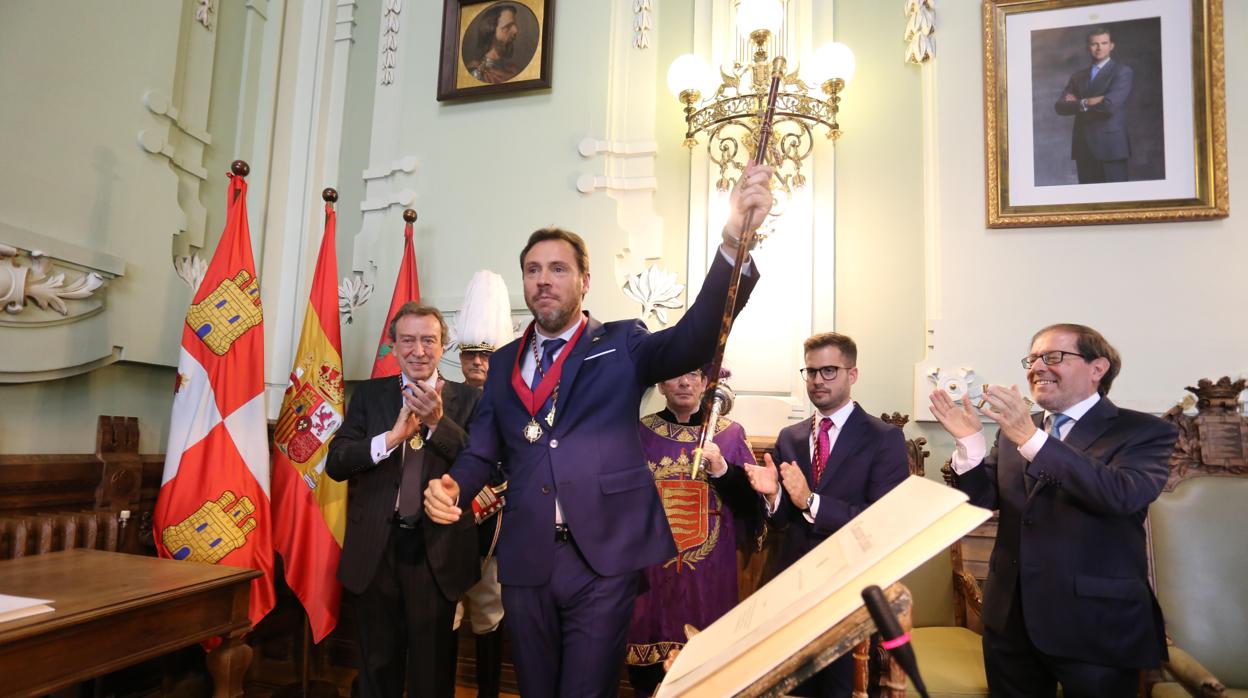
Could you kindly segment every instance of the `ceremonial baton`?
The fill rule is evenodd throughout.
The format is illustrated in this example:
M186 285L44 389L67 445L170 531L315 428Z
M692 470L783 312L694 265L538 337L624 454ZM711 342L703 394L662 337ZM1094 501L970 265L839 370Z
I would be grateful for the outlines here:
M703 421L697 447L694 451L691 468L691 478L696 480L702 467L703 450L714 434L714 425L718 415L711 417L715 409L716 393L725 350L734 319L736 300L743 268L755 235L753 229L753 209L746 213L726 296L716 349L707 378L708 384L702 400L702 413L708 417ZM770 87L760 129L757 147L751 163L757 165L764 164L772 132L772 126L780 84L785 68L785 59L779 56L773 63Z

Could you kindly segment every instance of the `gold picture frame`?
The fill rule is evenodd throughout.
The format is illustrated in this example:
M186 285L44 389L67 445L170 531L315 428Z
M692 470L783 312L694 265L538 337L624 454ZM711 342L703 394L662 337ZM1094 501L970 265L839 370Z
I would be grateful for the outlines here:
M554 11L554 0L444 0L443 24L437 95L437 101L470 99L551 87Z
M1165 0L1160 11L1121 0L983 0L987 226L993 228L1189 221L1229 216L1222 0Z

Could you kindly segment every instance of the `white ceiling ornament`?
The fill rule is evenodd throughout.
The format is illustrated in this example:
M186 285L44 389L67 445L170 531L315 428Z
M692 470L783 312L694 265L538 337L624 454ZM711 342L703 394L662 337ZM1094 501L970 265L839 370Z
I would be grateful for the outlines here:
M655 315L659 322L665 326L668 322L667 311L684 307L684 301L680 298L685 286L676 282L677 275L662 270L652 263L647 269L627 278L622 290L626 296L642 305L642 319L651 313Z
M982 399L982 385L978 382L974 370L966 367L957 369L948 369L932 368L927 375L933 387L943 389L955 402L969 396L973 404Z
M19 265L16 260L19 251L12 246L0 245L0 300L6 312L16 315L24 311L27 299L43 310L51 309L65 317L70 314L65 300L81 300L87 298L104 285L104 278L95 272L88 272L67 283L65 272L52 272L52 259L38 250L28 252L29 262L26 266Z
M934 57L934 43L932 36L934 29L934 0L906 0L905 7L907 22L904 38L907 43L905 58L906 62L914 64L921 64Z
M385 0L383 19L384 30L381 41L381 50L382 54L380 67L381 73L380 84L384 86L393 84L397 67L397 50L399 27L399 16L402 10L402 0Z
M350 325L353 321L353 312L370 300L374 285L365 283L362 277L357 275L343 278L338 288L338 297L340 318Z

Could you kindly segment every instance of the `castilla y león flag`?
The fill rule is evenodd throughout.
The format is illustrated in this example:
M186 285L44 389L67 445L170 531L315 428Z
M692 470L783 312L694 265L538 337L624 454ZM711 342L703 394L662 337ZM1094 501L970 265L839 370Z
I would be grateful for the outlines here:
M254 625L274 606L268 453L263 374L263 316L247 221L246 184L242 176L233 176L229 187L227 222L216 251L188 311L183 329L164 471L154 517L154 537L160 557L254 568L264 573L252 582L249 615Z
M282 557L286 580L307 611L314 642L320 642L337 624L341 589L336 578L345 526L347 483L332 480L324 474L329 442L343 421L344 396L335 245L336 216L330 203L325 203L326 222L300 338L274 434L273 465L273 530L275 546Z
M376 357L370 377L374 378L399 375L400 369L397 360L393 353L388 332L390 320L402 305L410 301L420 301L419 286L413 244L413 225L410 221L405 224L405 239L403 255L390 306L384 321L377 347Z

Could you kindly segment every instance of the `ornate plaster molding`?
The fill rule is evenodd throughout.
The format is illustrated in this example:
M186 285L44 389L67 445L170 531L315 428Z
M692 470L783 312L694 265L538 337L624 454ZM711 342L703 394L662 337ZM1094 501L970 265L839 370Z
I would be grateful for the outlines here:
M206 30L211 31L212 29L213 18L215 14L214 0L197 0L195 12L195 20L202 24Z
M6 313L19 316L27 307L27 301L32 302L40 309L54 311L69 318L71 309L67 302L88 299L105 284L105 277L95 271L90 271L69 277L68 283L66 271L55 269L55 260L41 251L33 250L24 253L16 247L0 243L0 301ZM20 262L23 255L26 259L25 265Z
M907 22L904 39L907 43L905 62L919 65L926 62L934 56L934 43L932 36L934 29L934 6L935 0L906 0L905 9L907 17Z
M200 164L188 161L184 156L179 154L169 141L168 133L163 134L154 129L143 129L138 134L138 143L146 152L164 157L181 170L201 180L206 180L208 175L207 170ZM163 117L180 132L204 145L211 145L212 139L210 134L187 124L179 118L180 112L172 103L170 98L157 90L149 89L143 94L143 103L152 114Z
M361 274L343 278L338 288L338 297L340 318L348 324L352 324L354 310L364 305L371 297L375 285L366 283L363 279Z
M394 161L387 167L376 167L365 170L362 175L364 180L370 180L383 179L400 173L411 174L415 172L418 164L417 158L413 155L404 157Z
M659 269L656 264L651 264L647 269L627 278L622 290L626 296L642 305L642 319L653 313L659 322L665 326L668 322L667 310L681 309L686 303L680 298L685 286L676 282L677 274Z
M336 7L335 30L334 41L339 42L344 41L353 42L353 35L355 24L354 14L357 4L356 0L338 0Z
M397 51L399 27L399 16L402 10L402 0L385 0L383 12L383 33L381 38L380 85L385 86L391 85L394 81L397 70Z
M653 172L653 162L657 152L657 144L653 141L633 141L601 140L586 136L578 145L578 154L587 159L603 156L608 174L604 175L581 173L576 180L577 191L588 194L600 189L611 192L640 191L657 191L658 179L652 176L625 176L624 172L633 172L634 168L627 167L625 163L643 161L648 165L643 169L648 172Z
M173 258L174 269L177 274L193 291L197 290L206 272L208 264L197 252L190 255L180 255Z
M647 49L650 44L650 33L653 22L652 0L634 0L633 45L639 49Z

